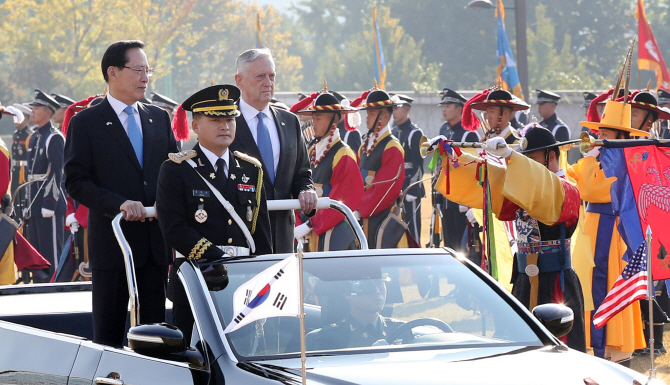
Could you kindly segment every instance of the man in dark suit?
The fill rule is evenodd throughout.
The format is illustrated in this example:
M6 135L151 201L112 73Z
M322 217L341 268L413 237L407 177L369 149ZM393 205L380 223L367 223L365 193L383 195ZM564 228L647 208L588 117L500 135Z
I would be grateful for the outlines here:
M120 212L124 213L123 231L133 251L140 304L140 321L145 324L164 321L165 290L168 266L172 259L167 252L157 221L145 220L144 206L154 206L160 166L177 147L171 128L168 113L158 107L137 103L144 98L146 86L153 71L149 66L141 41L119 41L109 46L102 59L102 72L110 91L102 102L75 115L69 123L65 153L66 188L71 197L89 208L89 262L92 269L92 282L94 342L116 346L122 346L128 302L128 293L122 253L112 231L111 219Z
M236 63L237 73L235 77L237 87L242 91L239 106L242 115L236 118L237 136L229 148L234 151L240 151L260 160L263 165L265 189L268 200L299 198L302 212L311 214L315 209L317 197L312 179L306 144L302 135L298 118L294 114L270 105L274 91L275 75L275 66L270 49L249 49L238 56ZM273 236L273 248L276 253L293 253L295 218L293 211L270 212L270 219Z

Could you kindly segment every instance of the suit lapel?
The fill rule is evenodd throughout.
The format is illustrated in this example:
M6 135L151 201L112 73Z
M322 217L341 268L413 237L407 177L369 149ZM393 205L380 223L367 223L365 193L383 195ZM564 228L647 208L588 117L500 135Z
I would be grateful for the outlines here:
M106 122L104 127L101 129L119 143L120 146L138 170L142 172L142 168L140 165L129 138L126 132L114 110L109 103L109 101L105 98L102 103L104 104L101 110L103 116L103 120Z
M288 140L286 127L286 123L273 107L270 107L270 111L272 112L277 130L280 143L280 154L279 161L277 167L275 171L275 175L287 175L286 170L283 170L287 167L286 160L281 155L281 149L288 145ZM274 179L277 181L277 178Z
M151 158L154 140L155 130L155 126L153 122L153 118L150 110L145 107L143 103L137 103L140 116L142 128L143 136L143 158L145 162Z

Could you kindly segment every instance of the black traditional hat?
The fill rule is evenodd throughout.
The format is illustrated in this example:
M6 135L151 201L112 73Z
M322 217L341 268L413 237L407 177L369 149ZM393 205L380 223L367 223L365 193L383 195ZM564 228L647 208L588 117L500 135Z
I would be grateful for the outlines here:
M524 110L531 108L527 103L511 94L508 90L497 89L492 91L486 96L486 100L475 102L471 104L472 109L481 110L485 110L489 107L494 106L510 108L515 111Z
M406 95L402 94L395 94L391 96L393 97L392 98L396 103L396 107L401 107L407 105L411 106L414 100L414 99Z
M523 154L545 149L548 149L576 142L580 140L573 140L562 142L557 142L551 131L535 123L533 123L526 131L520 142L525 143L525 147L523 144L519 152Z
M370 92L367 96L366 101L357 109L361 110L365 110L380 109L390 107L394 107L398 105L390 96L385 90L375 89Z
M59 103L50 96L38 89L35 89L35 97L34 101L29 105L34 106L45 106L49 108L54 112L61 107Z
M336 96L326 90L326 91L321 93L317 95L313 102L308 108L301 110L297 111L296 114L301 115L310 115L316 112L338 112L342 114L356 112L357 110L353 108L346 106L342 105Z
M344 99L348 100L348 99L336 91L328 91L333 94L340 104L341 104Z
M640 91L633 94L630 103L632 108L637 108L646 110L657 114L657 119L661 119L665 120L670 119L670 110L665 108L659 107L658 103L655 97L648 91Z
M177 102L173 100L168 97L155 92L153 92L151 98L151 104L160 107L168 109L172 111L177 108L178 104Z
M236 102L240 97L240 91L236 86L230 85L213 85L197 92L182 103L182 108L193 113L200 113L212 117L236 117L240 115Z
M62 108L66 108L75 103L75 101L68 97L63 95L52 93L51 95L59 104L61 109Z
M537 97L536 104L553 103L557 104L558 102L561 98L561 96L553 92L538 89L536 90L537 94Z
M441 100L437 105L440 106L446 104L458 104L462 106L467 102L467 98L464 97L460 94L455 91L448 88L445 88L440 92Z
M590 92L583 92L584 101L582 105L582 107L589 107L592 100L599 96L594 93Z
M670 104L670 92L667 91L662 89L657 90L658 100L658 104L661 105Z

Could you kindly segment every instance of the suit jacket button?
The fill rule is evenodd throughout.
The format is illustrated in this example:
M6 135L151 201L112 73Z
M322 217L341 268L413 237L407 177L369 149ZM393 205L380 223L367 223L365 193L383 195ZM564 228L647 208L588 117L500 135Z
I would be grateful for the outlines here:
M146 186L148 184L147 181L144 181L144 185Z
M231 238L229 238L228 241L229 244L232 243L233 239Z

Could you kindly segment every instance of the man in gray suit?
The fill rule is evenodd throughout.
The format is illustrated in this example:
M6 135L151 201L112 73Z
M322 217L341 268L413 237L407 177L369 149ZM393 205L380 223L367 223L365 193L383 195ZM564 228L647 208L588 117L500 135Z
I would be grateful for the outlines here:
M317 196L312 179L306 144L302 135L298 118L293 113L271 106L275 82L275 65L270 49L248 49L239 55L236 62L237 73L235 77L237 87L242 91L239 106L242 115L236 118L237 132L236 137L230 148L247 154L260 160L263 164L264 178L267 200L299 198L302 212L312 214L316 206ZM273 249L275 253L293 253L295 217L292 211L269 212L273 237Z

